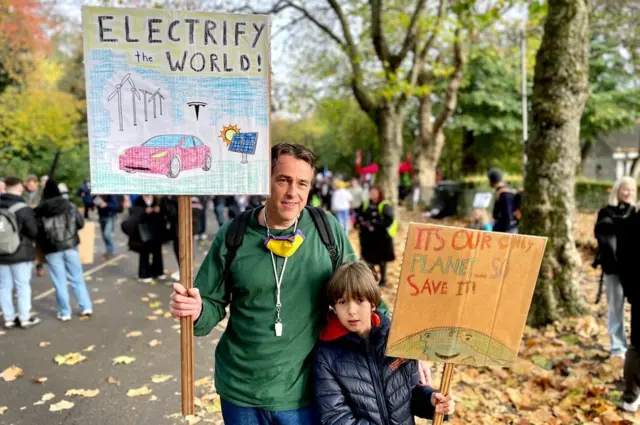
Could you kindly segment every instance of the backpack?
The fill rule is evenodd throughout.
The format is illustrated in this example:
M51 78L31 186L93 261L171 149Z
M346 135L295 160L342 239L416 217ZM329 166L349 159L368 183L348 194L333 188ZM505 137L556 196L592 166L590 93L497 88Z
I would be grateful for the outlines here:
M16 214L20 210L27 207L27 203L19 202L8 208L0 208L0 255L9 255L13 254L18 250L21 241L20 234L20 230Z
M516 190L511 188L507 186L504 186L497 191L498 200L503 193L509 193L513 195L513 219L517 224L521 220L522 212L523 190Z
M387 232L392 239L396 235L398 228L398 221L394 218L392 224L387 228ZM384 206L388 205L392 205L390 201L384 200L378 204L378 212L381 217L383 214ZM362 211L364 212L368 209L369 205L369 200L364 200L362 206Z
M65 213L54 216L44 217L40 218L43 237L47 244L56 251L61 251L75 247L75 242L78 229L75 216L76 212L75 208L71 206Z
M262 206L255 209L246 210L234 218L225 236L225 245L226 249L224 269L223 268L222 278L228 289L231 287L231 279L230 268L238 250L242 244L244 235L251 216L255 212L262 208ZM338 253L335 244L335 238L326 214L324 210L315 207L305 206L306 211L310 213L316 228L320 235L321 240L327 249L332 263L332 267L334 272L338 266ZM229 289L228 293L232 292Z

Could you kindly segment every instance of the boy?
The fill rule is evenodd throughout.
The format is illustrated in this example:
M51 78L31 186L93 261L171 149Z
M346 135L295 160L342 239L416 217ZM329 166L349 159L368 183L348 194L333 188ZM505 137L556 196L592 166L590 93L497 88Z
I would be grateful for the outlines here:
M387 425L414 425L414 415L430 419L435 412L446 414L454 412L454 403L450 395L445 397L429 386L419 386L418 361L385 357L390 321L388 317L375 311L375 307L381 301L378 285L370 268L364 262L351 262L338 268L328 284L327 292L331 313L328 325L322 332L315 354L315 396L321 425Z

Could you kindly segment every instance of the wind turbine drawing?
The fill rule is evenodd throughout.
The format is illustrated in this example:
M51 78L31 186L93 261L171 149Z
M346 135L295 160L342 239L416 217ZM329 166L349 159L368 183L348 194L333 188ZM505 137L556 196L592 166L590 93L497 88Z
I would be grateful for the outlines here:
M162 100L166 98L160 93L160 89L157 89L156 91L151 97L148 101L149 102L153 101L154 118L156 118L156 97L160 98L159 99L159 106L160 114L161 116L163 114L162 109Z
M116 89L112 92L108 98L108 101L111 101L117 94L118 103L119 123L119 127L120 131L123 131L123 124L122 101L122 88L127 81L131 87L133 112L134 126L137 126L135 98L141 99L140 95L131 77L131 74L127 74L121 81L120 83L116 85Z
M149 121L148 120L147 105L147 95L152 95L152 93L148 91L144 90L139 90L143 93L144 97L144 110L145 122Z

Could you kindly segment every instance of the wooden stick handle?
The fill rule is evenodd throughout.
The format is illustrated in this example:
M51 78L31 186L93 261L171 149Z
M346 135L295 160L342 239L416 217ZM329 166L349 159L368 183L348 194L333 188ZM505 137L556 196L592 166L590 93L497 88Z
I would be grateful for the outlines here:
M450 385L452 380L454 368L454 364L449 363L445 363L439 392L445 396L449 394L450 389ZM433 420L433 425L441 425L443 421L445 415L436 413Z
M182 413L185 416L194 414L194 350L193 319L190 317L182 317L180 321L181 337L181 379ZM187 290L192 288L193 275L192 270L193 264L192 219L191 196L178 196L178 231L180 282Z

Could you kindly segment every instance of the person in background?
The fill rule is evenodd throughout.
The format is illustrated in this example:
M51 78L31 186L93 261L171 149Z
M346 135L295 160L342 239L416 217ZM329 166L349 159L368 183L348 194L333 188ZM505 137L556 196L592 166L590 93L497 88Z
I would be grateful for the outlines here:
M414 425L414 415L432 420L434 413L451 414L456 407L451 395L444 396L431 387L419 384L419 361L393 358L384 356L391 323L388 316L375 310L381 299L375 276L364 262L345 263L338 268L327 285L327 297L330 306L328 324L322 332L314 353L314 388L316 404L322 425L372 424L391 424Z
M84 208L84 218L88 219L91 211L94 207L93 201L93 197L91 194L91 184L89 180L85 179L82 184L78 190L77 194L82 201Z
M627 350L627 339L624 324L624 310L625 304L623 288L619 277L617 256L618 244L615 226L616 222L630 216L634 211L634 206L636 202L636 184L634 179L630 177L623 177L616 182L611 190L608 205L599 210L594 230L595 237L598 243L596 261L601 267L603 275L602 277L606 292L608 311L607 327L610 339L610 356L624 358Z
M63 184L57 185L53 179L49 179L45 185L43 192L43 199L35 210L39 226L39 244L43 250L51 279L56 292L56 298L58 309L57 318L62 321L72 320L72 313L67 285L69 281L75 298L80 308L80 316L89 316L93 314L92 303L83 276L83 271L77 247L80 243L78 232L84 225L84 219L75 206L65 198L59 189Z
M28 205L32 208L36 208L39 203L41 199L41 191L38 184L38 180L37 176L33 175L29 175L26 180L24 185L25 187L25 192L24 197ZM44 276L44 264L38 259L42 257L41 253L36 256L37 261L36 264L36 276L40 277ZM46 182L47 175L41 178ZM37 251L40 252L40 248L36 247ZM44 187L44 184L41 186Z
M360 184L358 179L354 177L351 180L351 185L349 189L348 189L350 193L352 198L351 204L351 208L352 214L361 209L362 204L364 200L364 190Z
M488 216L488 212L483 208L474 208L472 215L472 221L469 227L470 229L488 231L492 231L493 227L490 221Z
M249 196L247 208L252 209L260 207L263 203L265 201L266 197L258 195L251 195L253 196Z
M364 202L357 218L356 223L356 227L358 228L361 248L361 257L374 269L377 264L380 270L379 274L380 278L379 282L380 286L385 286L386 282L386 267L387 263L395 260L395 254L393 240L394 229L397 225L394 208L390 202L385 200L383 189L377 186L373 186L370 191L369 200Z
M113 239L113 232L117 213L120 209L120 205L118 199L115 195L107 195L105 196L96 196L93 201L98 210L99 217L99 221L103 239L106 247L106 252L103 258L103 261L113 258L115 255L115 245Z
M336 217L346 233L348 234L350 221L349 213L351 205L352 199L350 192L346 188L346 183L339 180L335 182L336 188L332 193L331 206L331 210Z
M213 200L214 207L214 211L220 228L225 222L225 216L224 212L227 201L226 200L226 196L215 196Z
M211 200L211 196L199 196L199 202L202 208L200 210L200 218L198 221L198 226L196 234L196 239L203 240L203 241L207 240L206 227L207 222L206 217L208 206L209 201Z
M34 241L38 235L38 224L33 209L23 202L24 187L22 181L16 177L5 178L6 192L0 195L0 211L3 216L15 218L17 225L17 236L10 226L4 226L0 233L0 241L7 242L0 245L3 250L8 250L14 237L19 237L19 244L16 250L8 251L0 253L0 304L3 314L5 328L11 328L17 325L23 328L27 328L40 323L40 318L31 315L31 279L32 265L36 255ZM13 287L16 286L18 315L16 315L13 303Z
M514 215L515 209L515 198L516 192L503 182L503 174L502 170L495 168L491 168L487 175L491 187L495 189L496 195L493 212L493 220L494 218L493 230L497 232L514 233L518 232L517 226L518 222Z
M129 249L139 254L139 259L138 276L141 283L150 283L156 278L162 277L164 273L164 269L162 253L162 244L166 235L166 223L164 214L161 210L160 201L158 198L152 195L142 195L137 197L133 204L130 216L122 225L123 230L129 237Z

